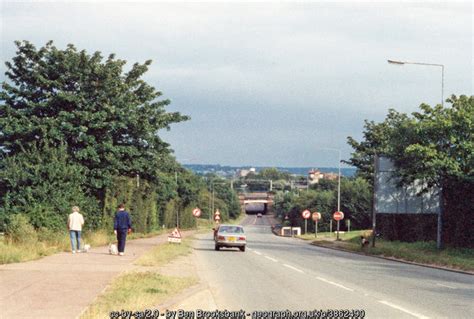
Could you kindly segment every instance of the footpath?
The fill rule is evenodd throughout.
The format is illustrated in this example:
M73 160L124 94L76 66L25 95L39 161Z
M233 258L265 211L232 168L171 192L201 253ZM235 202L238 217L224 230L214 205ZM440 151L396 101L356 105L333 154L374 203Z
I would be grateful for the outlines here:
M127 241L125 256L109 255L108 246L104 246L93 248L87 253L78 253L74 254L64 252L33 261L12 264L0 265L0 319L21 318L77 318L88 305L92 303L114 278L123 272L134 268L133 262L143 254L157 245L166 242L168 234L164 234L154 237Z

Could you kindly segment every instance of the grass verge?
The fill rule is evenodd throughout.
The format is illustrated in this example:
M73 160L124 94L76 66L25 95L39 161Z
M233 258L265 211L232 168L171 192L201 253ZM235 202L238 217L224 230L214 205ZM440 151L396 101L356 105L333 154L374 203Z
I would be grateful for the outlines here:
M130 272L120 276L109 286L103 294L99 296L93 304L82 314L81 319L110 318L111 311L121 311L122 309L130 311L143 311L148 308L149 309L163 302L168 298L197 283L197 279L192 277L176 277L164 276L154 271L147 271L145 272Z
M437 250L435 241L421 242L414 242L410 243L397 241L389 241L381 239L376 239L376 247L366 246L361 248L360 241L360 236L367 233L367 231L355 231L348 233L340 233L340 241L335 241L336 235L329 233L322 233L318 234L318 238L315 239L314 234L300 236L301 239L312 240L314 244L328 247L337 248L374 255L399 259L401 260L424 264L445 267L457 270L474 271L474 249L466 248L454 248L448 247L441 250Z
M143 255L135 261L135 265L144 266L155 267L164 265L180 256L184 256L190 254L192 250L191 245L191 239L187 238L183 238L181 244L169 243L164 243L157 246L152 249Z
M21 262L38 259L42 257L65 251L71 250L69 236L66 232L57 233L45 230L36 234L32 240L26 240L22 242L14 242L9 240L4 236L0 236L0 264ZM101 230L93 232L83 232L82 242L89 244L93 247L102 246L116 241L116 237L113 233ZM128 236L128 239L147 238L161 234L164 231L158 231L146 234L138 233L133 233Z
M192 250L190 238L183 238L181 244L176 244L164 243L157 246L147 252L135 261L134 265L149 267L148 270L139 269L122 275L115 280L113 282L82 315L80 319L109 318L112 311L120 311L123 309L129 311L138 311L142 312L146 309L152 309L172 296L177 294L185 289L198 283L198 279L194 277L183 277L165 276L158 273L159 267L165 265L178 257L190 254Z

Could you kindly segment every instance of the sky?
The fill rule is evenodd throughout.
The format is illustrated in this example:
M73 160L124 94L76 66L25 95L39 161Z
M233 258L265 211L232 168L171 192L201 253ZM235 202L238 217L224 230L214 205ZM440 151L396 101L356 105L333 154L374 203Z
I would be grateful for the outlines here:
M190 121L172 125L171 131L160 131L159 135L171 145L177 159L184 164L218 164L225 165L329 167L337 166L340 149L343 160L350 157L351 149L347 143L347 136L362 139L364 120L382 121L390 108L409 113L416 111L421 103L435 104L441 102L441 68L415 65L398 66L387 63L387 59L441 64L445 65L444 84L444 97L454 94L473 95L473 7L471 2L382 1L372 2L348 1L315 1L311 2L271 1L252 2L248 1L217 2L99 1L71 2L45 1L0 1L0 81L5 80L5 63L15 55L14 40L28 40L40 48L50 39L62 50L69 43L89 52L101 51L105 57L112 53L131 64L153 59L152 65L143 78L172 101L167 111L178 111L191 117Z

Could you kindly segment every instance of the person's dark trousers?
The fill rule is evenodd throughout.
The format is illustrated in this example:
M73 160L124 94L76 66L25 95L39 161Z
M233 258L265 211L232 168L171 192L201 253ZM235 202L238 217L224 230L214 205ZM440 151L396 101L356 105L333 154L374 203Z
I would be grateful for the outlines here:
M119 254L121 252L123 253L125 248L125 244L127 235L127 229L118 229L117 232L118 250Z

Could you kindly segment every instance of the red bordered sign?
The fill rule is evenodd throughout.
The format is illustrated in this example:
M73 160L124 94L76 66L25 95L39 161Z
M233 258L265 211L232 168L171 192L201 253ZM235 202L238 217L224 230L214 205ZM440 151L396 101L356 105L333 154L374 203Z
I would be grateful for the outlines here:
M305 219L309 219L311 215L311 212L308 210L304 210L302 213L302 217Z
M339 211L338 211L334 213L333 216L334 220L339 221L343 219L344 219L344 213Z
M201 215L201 211L200 209L196 207L197 208L193 209L192 213L194 217L200 217Z

